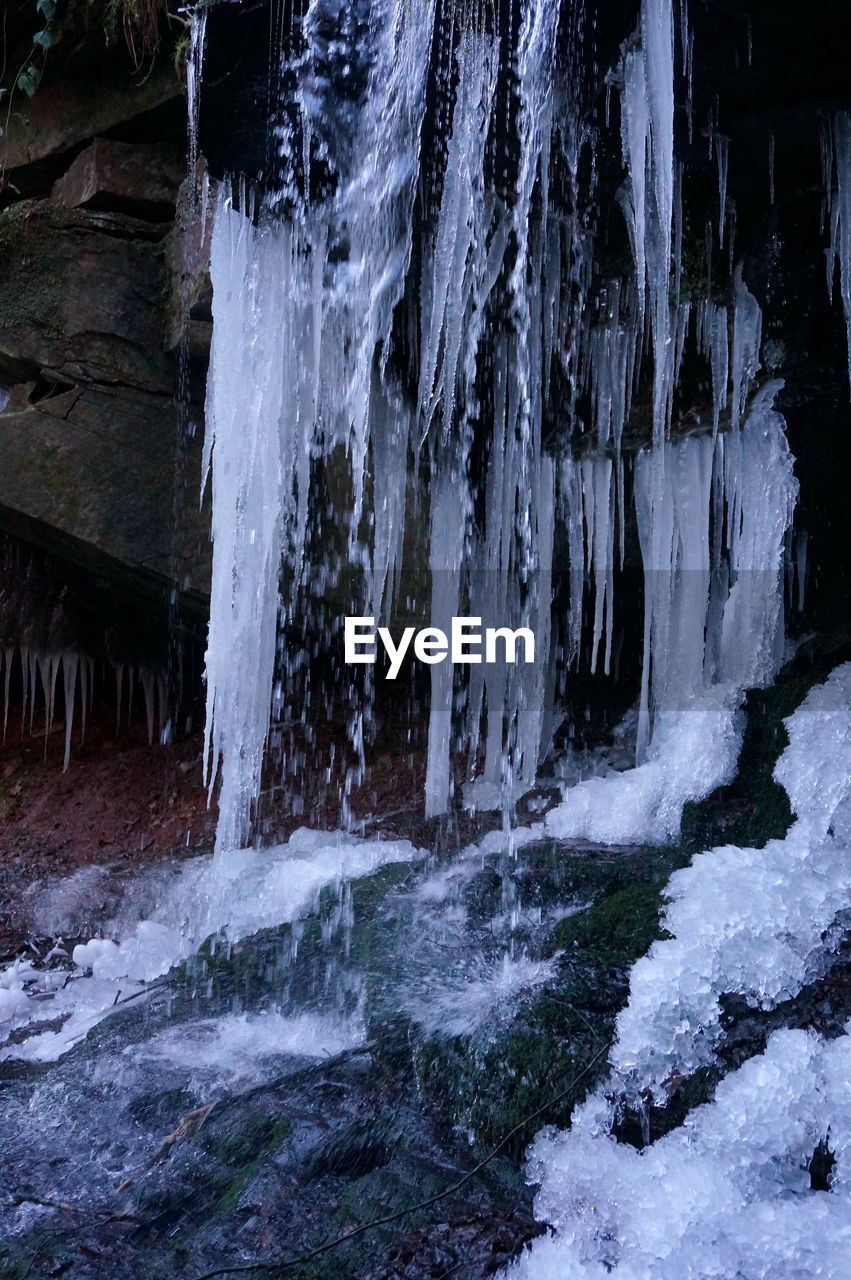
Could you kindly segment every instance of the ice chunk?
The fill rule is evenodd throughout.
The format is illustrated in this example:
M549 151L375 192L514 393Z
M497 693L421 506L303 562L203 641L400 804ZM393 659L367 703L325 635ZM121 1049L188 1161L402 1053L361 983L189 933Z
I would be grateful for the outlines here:
M535 1215L553 1225L556 1233L539 1241L505 1274L515 1280L603 1280L607 1275L629 1280L701 1280L705 1277L821 1276L829 1280L843 1280L847 1272L851 1169L851 1035L828 1042L803 1031L777 1031L765 1050L719 1084L713 1101L691 1112L682 1126L642 1151L610 1138L611 1112L598 1094L576 1112L570 1132L544 1131L531 1147L530 1178L542 1184L535 1203ZM837 1160L828 1193L811 1189L808 1162L821 1142L826 1142Z

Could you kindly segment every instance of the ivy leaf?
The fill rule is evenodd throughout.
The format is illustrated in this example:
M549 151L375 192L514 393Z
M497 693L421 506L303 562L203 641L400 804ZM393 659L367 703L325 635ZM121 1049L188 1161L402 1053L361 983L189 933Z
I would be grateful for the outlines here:
M46 50L52 47L55 43L54 37L46 27L34 35L34 42Z

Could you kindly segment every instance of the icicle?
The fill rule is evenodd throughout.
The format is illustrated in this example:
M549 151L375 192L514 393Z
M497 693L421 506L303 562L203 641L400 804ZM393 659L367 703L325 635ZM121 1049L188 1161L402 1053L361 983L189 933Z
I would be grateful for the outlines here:
M469 333L471 304L477 280L488 260L483 251L492 210L484 192L484 160L496 85L498 50L494 39L472 33L464 35L457 56L459 80L433 255L424 266L428 286L423 289L423 306L418 415L424 435L440 405L442 410L444 440L450 436L456 397L456 382L464 369L463 354L478 346L478 334ZM472 320L480 326L485 297L479 296Z
M718 175L719 203L719 247L723 250L725 229L727 214L727 188L729 139L723 135L717 134L715 140Z
M143 692L146 716L148 744L153 746L154 736L155 710L155 688L154 675L148 668L142 667L139 671L139 678Z
M406 491L409 443L412 415L404 403L401 391L395 390L376 376L370 407L370 434L373 462L372 468L374 517L372 579L370 592L372 617L382 614L388 621L395 597L401 560L406 508Z
M681 300L682 270L683 239L684 229L682 194L684 175L684 166L682 162L677 162L675 172L674 194L673 251L674 283L673 288L675 308L680 306Z
M807 564L808 534L807 530L802 530L797 533L795 551L795 564L797 584L797 591L796 608L799 613L803 613L805 600L807 576Z
M770 204L773 206L775 202L775 136L773 131L769 133L768 142L768 166L769 188L769 196Z
M629 190L622 195L636 267L640 312L643 317L647 296L654 350L653 437L658 442L665 432L672 395L672 362L670 348L670 304L669 300L674 206L673 115L674 107L673 52L674 30L671 0L641 0L641 48L628 52L624 58L622 104L622 147L629 178Z
M65 734L63 771L67 771L69 766L73 726L76 689L79 658L75 652L62 654L62 668L65 708Z
M5 744L7 734L10 698L10 687L12 663L15 653L14 648L8 646L3 651L5 664L4 673L4 708L3 731L3 740Z
M458 510L459 476L451 467L438 465L432 471L430 545L430 565L432 585L430 620L432 626L450 636L452 619L458 612L465 527L463 513ZM451 744L454 666L447 658L431 666L431 698L425 795L425 812L427 819L447 812L451 791Z
M536 646L536 662L515 669L521 686L518 701L518 781L523 790L535 784L539 761L549 748L551 715L551 663L552 572L555 516L555 466L552 458L544 456L539 460L535 489L537 571L533 574L531 584L533 603L526 619L531 624ZM607 655L611 647L610 630L607 636Z
M562 466L561 489L567 529L570 582L569 609L567 631L567 660L569 665L577 662L581 646L583 590L585 566L584 533L584 514L581 466L571 455L567 455Z
M732 401L731 418L733 429L738 428L743 415L747 396L752 382L761 365L759 361L762 329L762 317L759 305L743 281L741 266L734 273L735 296L733 322L733 334L731 364L732 386Z
M828 276L832 293L833 281L838 261L840 281L840 291L846 320L849 370L849 380L851 384L851 113L842 111L836 114L832 124L833 157L836 185L831 191L830 220L831 233Z
M28 656L30 697L29 718L29 726L30 736L33 732L37 691L39 680L39 660L37 655L29 650Z
M155 688L157 697L158 717L160 732L159 740L161 745L166 746L172 741L172 723L169 716L169 712L165 679L161 673L156 673Z
M581 637L583 584L588 581L593 605L590 670L595 673L603 638L603 666L605 673L609 674L612 639L615 546L616 476L611 458L603 455L587 455L579 461L568 454L562 465L561 485L567 523L571 586L568 631L571 661L578 655Z
M728 255L729 269L731 274L733 273L735 261L735 249L737 212L735 203L729 196L727 199L727 227Z
M680 40L683 70L687 82L686 103L686 113L688 125L688 140L691 145L693 133L693 35L689 25L687 0L680 0Z
M635 368L638 331L634 323L623 323L620 319L620 285L616 281L608 287L607 316L603 323L594 327L588 335L587 346L588 375L594 408L594 420L598 445L602 447L610 442L614 443L616 455L620 454L622 437L631 406L631 391Z
M595 672L603 630L604 614L606 618L606 640L604 668L608 675L611 644L611 623L614 555L614 491L611 458L590 456L583 459L581 465L586 534L586 574L594 576L594 615L591 654L591 673Z
M278 616L278 580L286 537L293 538L293 564L299 566L306 522L307 480L318 386L315 265L323 255L323 237L308 226L253 227L220 192L214 217L212 261L214 332L208 385L205 472L213 461L213 575L207 659L206 778L211 789L222 764L218 848L238 848L246 834L250 806L258 790L270 708Z
M45 743L44 754L46 759L47 754L48 738L53 728L55 705L55 694L59 665L59 660L52 655L48 655L43 659L42 678L45 683Z
M94 690L94 665L91 659L85 655L81 655L79 670L80 676L81 700L81 743L85 742L85 736L88 717L92 707Z
M116 736L120 735L121 721L121 708L123 697L123 688L125 668L125 664L119 663L114 666L116 682Z
M697 341L698 349L710 361L713 408L713 434L718 435L721 414L725 412L728 403L729 355L728 316L726 307L717 305L707 298L699 304Z
M200 95L205 47L206 27L208 9L200 8L190 15L190 46L186 62L187 104L189 127L188 170L193 199L196 187L198 160L198 138L200 103Z

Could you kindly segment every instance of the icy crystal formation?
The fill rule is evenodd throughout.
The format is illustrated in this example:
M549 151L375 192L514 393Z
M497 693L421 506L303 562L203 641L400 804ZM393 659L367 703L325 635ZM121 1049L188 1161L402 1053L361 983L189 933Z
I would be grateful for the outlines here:
M531 1149L530 1177L540 1185L535 1214L555 1226L557 1234L537 1244L509 1274L513 1277L644 1277L804 1275L844 1276L847 1270L851 1174L851 1034L829 1041L799 1029L774 1032L765 1049L719 1083L712 1101L692 1111L681 1126L642 1150L616 1140L612 1132L616 1102L625 1096L641 1108L648 1095L663 1103L669 1084L709 1063L721 1035L721 997L734 992L753 1006L767 1008L792 997L829 968L851 898L851 664L846 663L812 691L786 723L790 742L775 768L775 778L787 791L796 818L785 839L770 841L764 849L718 848L702 854L670 880L662 924L671 937L658 941L632 971L628 1004L618 1018L610 1079L575 1111L569 1132L543 1131ZM827 1193L812 1190L808 1165L819 1145L826 1143L835 1161Z
M806 1031L776 1031L765 1050L720 1082L712 1102L693 1110L682 1126L642 1151L608 1137L609 1115L598 1095L575 1116L569 1135L544 1130L531 1149L530 1175L541 1184L535 1211L556 1228L505 1274L513 1280L605 1280L683 1280L709 1276L784 1277L817 1275L825 1280L842 1280L847 1275L851 1133L851 1034L828 1042ZM811 1189L808 1165L818 1145L828 1140L836 1161L828 1194Z
M310 457L343 444L350 457L353 502L349 534L355 554L368 459L374 475L371 604L385 611L398 575L411 428L431 438L433 611L441 617L457 612L462 569L496 570L506 607L498 623L523 614L548 625L554 467L541 456L542 362L552 358L556 288L550 280L551 238L531 223L535 190L546 191L558 5L535 0L524 15L518 50L520 163L512 212L485 188L484 165L496 84L498 42L485 32L464 32L454 56L457 80L442 195L422 268L418 405L412 415L386 366L393 320L411 263L411 225L435 6L386 2L370 6L368 40L373 53L367 90L333 197L316 209L295 188L285 193L295 212L279 224L238 212L225 191L218 196L213 243L214 343L208 398L207 459L212 462L214 569L208 654L207 761L210 786L221 771L219 849L241 845L258 791L268 724L279 610L278 581L283 558L297 575L303 558ZM490 294L507 272L517 329L503 344L487 515L485 538L473 536L466 488L469 414L474 410L478 355ZM533 781L544 723L544 681L535 669L525 682L497 672L486 691L494 740L488 755L488 777L501 780L506 743L514 743L513 767ZM451 673L436 668L425 808L431 815L445 811L449 799L452 714ZM304 24L302 120L308 136L323 108L321 59L328 55L310 9ZM516 575L540 571L543 579L521 597ZM505 467L507 439L517 445L512 467ZM294 145L282 124L281 148Z
M247 828L250 806L258 792L268 724L278 621L278 582L284 548L291 540L293 565L298 568L304 543L310 463L319 388L320 290L322 263L321 231L293 224L257 228L221 193L216 207L212 245L214 335L208 384L205 469L212 465L214 558L206 674L208 689L205 754L211 788L221 761L220 817L216 841L219 848L238 849Z
M635 463L634 488L645 583L644 658L637 741L640 761L635 769L581 782L568 790L560 804L546 816L547 830L558 837L583 837L607 843L663 842L677 835L684 802L701 798L734 774L740 738L737 712L745 689L769 682L782 660L784 543L792 518L797 489L782 420L772 406L779 384L774 382L759 392L743 430L717 436L695 435L642 452ZM588 548L604 544L603 569L594 569L596 591L594 654L601 640L603 601L610 589L604 567L614 539L611 464L604 458L579 463L587 473L579 482L569 461L566 488L582 494Z

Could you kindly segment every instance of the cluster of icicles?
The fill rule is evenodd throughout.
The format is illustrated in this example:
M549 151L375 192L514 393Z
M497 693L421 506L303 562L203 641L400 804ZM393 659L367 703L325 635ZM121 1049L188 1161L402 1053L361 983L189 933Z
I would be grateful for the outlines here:
M17 666L21 692L21 731L33 736L38 725L43 728L45 748L59 716L64 715L64 769L69 768L75 724L79 723L80 741L84 743L87 723L92 710L96 676L96 664L89 655L73 651L53 653L33 650L25 646L11 646L0 650L0 678L3 690L3 741L7 738L12 700L12 682ZM160 673L149 667L118 663L114 668L116 687L116 732L120 730L123 713L130 721L135 687L141 688L144 701L149 743L153 743L157 722L163 730L168 720L165 681Z
M350 556L367 567L363 613L390 617L399 580L410 460L427 461L430 495L431 625L447 629L452 614L480 615L484 626L530 626L536 633L538 659L532 667L473 666L460 711L451 664L433 665L425 807L428 815L445 813L451 799L454 758L462 748L478 770L477 785L505 801L531 786L552 734L556 652L551 636L553 546L557 519L566 522L574 585L567 647L572 661L580 651L584 590L593 591L592 665L609 665L615 568L624 546L624 432L644 352L653 367L653 444L635 463L635 490L648 594L638 760L648 749L665 677L671 584L682 569L726 574L733 589L736 531L744 500L731 465L760 358L762 315L738 268L732 305L680 300L683 229L680 168L673 155L676 50L691 88L691 37L684 7L675 25L671 0L643 0L639 30L624 52L618 74L625 183L621 194L636 270L629 281L612 281L593 317L589 300L592 260L577 176L589 132L556 71L560 0L527 0L516 49L518 165L512 201L500 200L486 180L489 139L497 103L498 33L466 27L448 55L456 87L447 126L445 174L432 231L415 260L411 235L436 12L435 1L380 0L368 7L371 71L333 197L311 204L293 185L281 202L290 212L281 221L235 207L229 185L214 195L212 254L214 333L207 408L206 471L212 473L214 565L207 670L207 767L211 787L220 778L219 850L242 845L260 783L282 623L290 606L278 593L283 561L296 583L305 568L312 460L344 448L352 477ZM673 398L687 341L693 341L711 368L713 436L700 452L702 500L685 541L669 536L676 467L668 462ZM832 243L846 308L851 318L851 151L844 116L829 139ZM558 460L542 448L542 426L554 362L560 362L575 398L589 388L594 423L578 423L575 404L564 406L565 427L591 436L595 453ZM304 138L321 135L323 114L331 109L322 75L323 44L313 3L305 16L297 89ZM414 268L418 312L406 318L419 354L416 402L404 394L390 370L394 320ZM779 503L781 526L741 567L770 573L778 612L782 579L775 553L792 515L785 491ZM726 191L727 141L710 130L718 161L720 242L733 252L732 207ZM473 423L492 423L482 505L469 481ZM550 209L550 173L556 150L572 191L573 214ZM498 288L508 296L512 327L495 335L487 325L488 308ZM741 685L751 676L753 636L740 632ZM720 628L725 611L698 605L698 623ZM193 87L200 82L204 26L195 32ZM487 352L491 402L481 404L481 361ZM302 145L281 125L282 155ZM694 692L714 678L701 661Z

